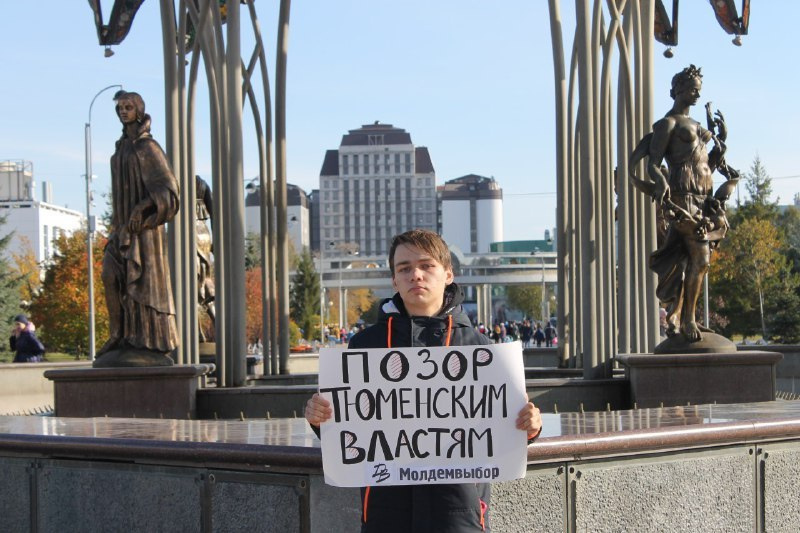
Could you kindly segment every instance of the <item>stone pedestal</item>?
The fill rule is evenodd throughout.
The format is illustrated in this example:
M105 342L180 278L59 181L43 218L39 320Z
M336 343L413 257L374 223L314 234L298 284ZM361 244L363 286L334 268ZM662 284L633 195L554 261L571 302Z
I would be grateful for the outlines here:
M79 369L48 370L43 375L54 382L55 415L62 417L103 417L171 418L178 419L196 418L196 394L198 386L198 378L213 371L214 365L177 365L169 367L87 368Z
M749 351L736 353L650 354L638 354L618 355L615 359L625 366L631 389L631 401L641 408L646 407L673 406L690 404L737 403L772 401L776 398L776 365L784 357L779 352Z

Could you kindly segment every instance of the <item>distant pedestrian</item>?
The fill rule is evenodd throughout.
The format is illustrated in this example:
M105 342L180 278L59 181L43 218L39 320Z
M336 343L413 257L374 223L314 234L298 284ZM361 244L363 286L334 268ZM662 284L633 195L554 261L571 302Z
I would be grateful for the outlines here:
M525 319L520 329L520 334L524 349L525 348L533 347L531 342L533 334L533 329L529 319Z
M492 334L490 335L490 339L495 343L502 343L504 339L502 334L501 327L499 324L495 324L493 328Z
M555 327L553 326L551 322L548 322L544 330L545 339L546 343L546 347L553 347L553 341L557 334Z
M38 362L42 361L45 352L45 348L35 335L35 325L23 314L19 314L14 319L14 327L9 341L11 350L16 352L13 362L17 363L32 362Z
M542 343L545 339L545 335L543 331L542 332L541 324L537 323L535 332L534 333L533 337L536 343L537 348L538 347L542 347Z

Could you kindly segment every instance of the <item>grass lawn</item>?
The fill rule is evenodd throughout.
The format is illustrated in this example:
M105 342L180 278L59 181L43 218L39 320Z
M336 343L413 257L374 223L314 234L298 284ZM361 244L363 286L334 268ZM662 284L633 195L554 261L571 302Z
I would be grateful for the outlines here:
M81 355L78 359L74 354L70 354L57 352L48 352L45 357L46 361L44 362L74 362L77 360L88 360L88 355ZM13 362L14 352L0 351L0 363L9 363Z

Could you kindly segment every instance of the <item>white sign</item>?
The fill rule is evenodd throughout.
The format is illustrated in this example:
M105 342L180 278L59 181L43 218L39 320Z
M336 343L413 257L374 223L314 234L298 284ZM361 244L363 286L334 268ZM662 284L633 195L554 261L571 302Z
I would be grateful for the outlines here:
M343 487L432 483L470 483L510 480L525 477L527 433L514 427L517 416L525 404L525 384L521 344L516 342L482 346L412 347L370 349L321 349L319 359L319 391L331 404L334 416L320 426L324 475L326 484Z

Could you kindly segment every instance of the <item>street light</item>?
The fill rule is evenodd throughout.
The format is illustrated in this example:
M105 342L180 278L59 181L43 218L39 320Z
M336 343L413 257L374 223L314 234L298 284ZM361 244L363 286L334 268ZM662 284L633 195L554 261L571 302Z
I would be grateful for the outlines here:
M332 241L320 244L320 321L320 335L321 343L325 344L326 341L324 333L325 296L325 293L323 276L324 272L324 251L326 247L334 246L332 245L336 244Z
M339 291L339 327L341 328L346 325L346 317L347 303L346 288L343 293L342 282L342 262L340 257L338 272L339 274L339 281L338 285ZM356 249L348 249L346 254L353 256L359 255L359 251ZM349 269L352 265L348 265Z
M88 277L89 319L89 357L91 361L95 361L95 318L93 272L93 263L92 240L93 234L95 230L95 220L91 213L91 204L92 200L91 189L92 170L91 155L91 114L93 105L98 97L104 92L113 88L117 88L122 89L122 85L116 84L105 87L95 95L90 104L88 115L88 120L85 125L85 160L86 196L87 206L86 210L87 222L87 271Z

